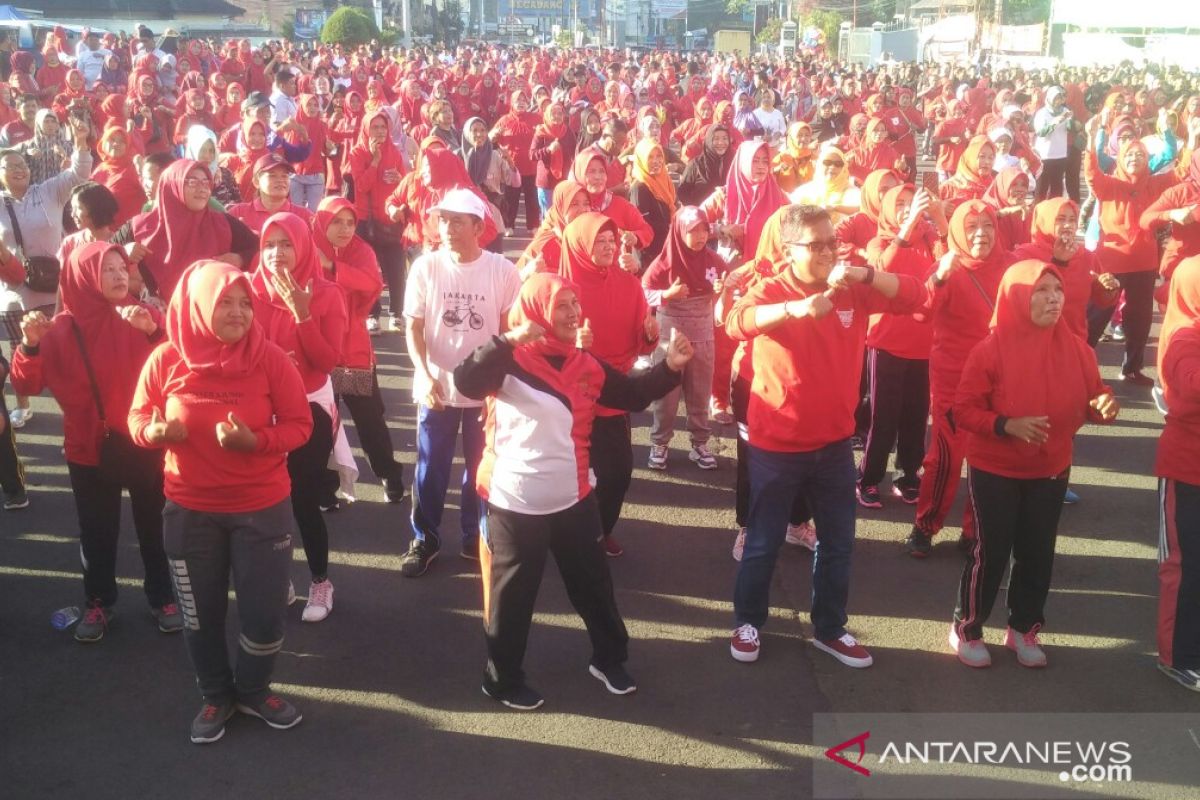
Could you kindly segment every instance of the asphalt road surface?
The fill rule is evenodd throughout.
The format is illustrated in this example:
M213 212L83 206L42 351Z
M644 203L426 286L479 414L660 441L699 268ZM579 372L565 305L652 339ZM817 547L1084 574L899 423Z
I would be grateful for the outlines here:
M82 601L76 521L60 447L61 420L51 399L35 399L36 415L17 438L30 478L31 509L0 515L0 794L6 798L393 798L800 798L812 796L812 765L833 742L813 743L814 712L1196 711L1200 702L1154 670L1157 518L1153 458L1161 421L1146 392L1114 384L1124 409L1117 425L1085 428L1078 438L1072 483L1083 502L1064 511L1044 637L1050 668L1026 671L1000 646L1004 622L1002 597L987 632L996 664L974 672L959 665L945 644L961 562L955 544L958 527L946 529L928 561L916 562L900 553L914 510L890 498L882 511L859 513L849 629L873 650L875 666L861 672L844 667L808 643L811 554L785 545L772 589L772 613L758 664L737 664L728 655L733 577L733 429L718 428L719 471L702 472L686 460L686 435L676 436L667 473L646 470L648 414L635 415L635 478L617 534L627 554L609 562L632 639L629 667L640 687L634 696L612 697L587 673L588 641L553 568L548 566L526 661L529 680L547 699L533 714L508 711L480 694L484 653L479 572L455 552L457 492L452 490L444 533L451 543L424 578L404 579L398 561L409 540L409 504L387 505L360 452L360 502L329 516L336 609L323 624L300 623L301 602L291 608L286 643L277 663L275 688L302 707L304 723L282 733L244 716L234 717L222 742L201 748L188 742L188 726L200 703L181 637L158 633L139 590L141 569L127 508L119 562L118 617L101 643L84 646L49 625L52 610ZM415 415L407 389L411 370L398 332L375 339L394 442L403 461L413 464ZM1100 346L1105 378L1116 379L1119 344ZM1149 790L1133 785L1096 791L1096 796L1150 797ZM1153 797L1195 797L1195 786L1158 786ZM297 547L293 575L299 592L308 584L303 552Z

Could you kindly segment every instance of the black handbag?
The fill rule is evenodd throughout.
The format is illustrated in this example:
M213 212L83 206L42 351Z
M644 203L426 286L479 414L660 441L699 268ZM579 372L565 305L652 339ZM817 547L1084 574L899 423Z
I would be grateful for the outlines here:
M112 483L120 483L126 474L127 460L127 448L122 438L108 426L104 409L99 390L86 348L82 333L72 318L71 326L76 338L85 367L103 431L103 437L101 441L98 467L102 478Z
M4 200L13 228L14 238L18 247L21 251L26 278L25 283L33 291L45 293L53 293L57 291L60 271L60 264L56 258L45 256L31 256L26 255L21 231L13 208L12 199L6 196Z

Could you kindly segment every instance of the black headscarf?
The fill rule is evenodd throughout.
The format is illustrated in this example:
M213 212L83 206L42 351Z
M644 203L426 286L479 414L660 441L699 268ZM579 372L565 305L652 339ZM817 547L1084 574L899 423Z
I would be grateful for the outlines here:
M704 138L702 154L687 165L677 189L677 195L679 202L685 205L701 205L718 186L724 186L730 168L733 161L735 148L730 144L723 155L718 155L712 143L717 132L724 132L729 137L729 130L725 125L717 123L709 126Z
M587 122L589 117L594 115L598 116L597 111L591 107L587 107L582 110L579 115L579 132L577 141L576 152L581 152L596 142L600 137L601 133L589 134L587 130Z

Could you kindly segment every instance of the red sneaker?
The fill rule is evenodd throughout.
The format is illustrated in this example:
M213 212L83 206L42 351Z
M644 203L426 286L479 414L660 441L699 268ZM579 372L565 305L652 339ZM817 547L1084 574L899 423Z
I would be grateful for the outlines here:
M867 650L854 639L848 632L836 639L824 640L813 639L813 644L816 648L830 654L845 665L855 668L863 668L870 667L873 663L873 659Z
M730 649L732 657L737 661L748 663L756 661L759 655L760 643L757 629L753 625L744 624L733 631Z
M604 537L604 549L607 556L612 557L618 557L622 556L624 552L620 545L616 542L615 538L611 536Z

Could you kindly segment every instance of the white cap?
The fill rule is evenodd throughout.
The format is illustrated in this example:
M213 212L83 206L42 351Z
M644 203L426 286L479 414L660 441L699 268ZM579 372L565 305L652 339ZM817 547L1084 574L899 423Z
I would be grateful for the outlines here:
M467 214L477 217L482 221L488 216L485 204L475 193L468 189L457 188L447 191L440 202L436 207L436 210Z

